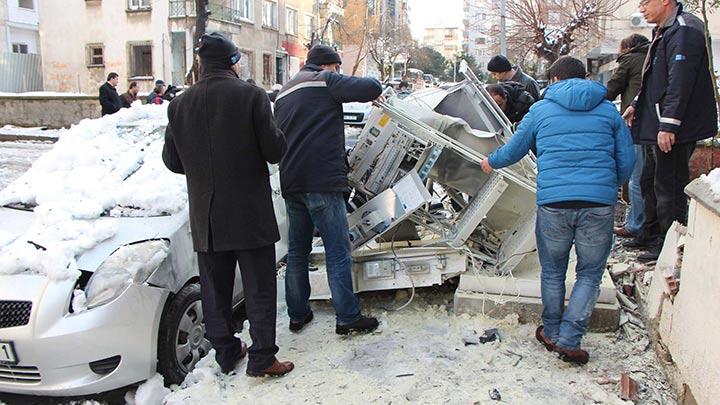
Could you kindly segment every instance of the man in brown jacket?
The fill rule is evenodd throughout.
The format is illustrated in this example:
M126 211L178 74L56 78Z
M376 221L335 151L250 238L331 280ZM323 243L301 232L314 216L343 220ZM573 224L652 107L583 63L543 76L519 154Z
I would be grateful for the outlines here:
M247 374L252 376L283 375L295 368L291 362L279 362L276 358L276 261L274 244L280 239L273 207L267 163L278 163L284 153L285 141L282 132L276 128L267 96L263 90L238 79L240 53L237 47L220 33L210 33L201 38L199 53L201 67L200 81L172 101L168 109L169 124L166 131L163 160L168 168L174 172L186 175L188 189L193 245L198 257L202 301L206 335L216 352L216 359L224 373L231 372L248 351L245 344L235 337L231 325L231 307L236 263L241 272L247 314L253 343L249 350Z

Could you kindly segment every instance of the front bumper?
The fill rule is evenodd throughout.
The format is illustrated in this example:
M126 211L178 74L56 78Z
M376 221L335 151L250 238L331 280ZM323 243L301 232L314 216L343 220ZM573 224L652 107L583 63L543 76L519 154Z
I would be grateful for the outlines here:
M94 394L122 387L152 377L156 368L158 327L164 304L169 293L164 289L143 285L132 285L112 302L83 312L72 314L68 313L74 281L48 281L45 277L29 275L0 276L0 300L30 300L34 303L28 325L0 329L0 341L13 341L18 363L14 365L0 365L0 392L36 395L65 396ZM121 360L114 370L105 375L97 374L91 370L89 363L108 358L121 355Z

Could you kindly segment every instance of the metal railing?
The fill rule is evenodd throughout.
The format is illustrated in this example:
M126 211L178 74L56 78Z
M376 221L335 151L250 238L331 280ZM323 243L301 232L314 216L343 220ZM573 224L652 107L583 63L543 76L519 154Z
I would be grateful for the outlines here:
M208 3L207 7L209 15L209 19L225 23L238 24L242 21L246 20L243 15L242 11L237 9L225 6L221 4L213 3ZM195 1L187 0L170 0L169 15L170 18L196 17Z

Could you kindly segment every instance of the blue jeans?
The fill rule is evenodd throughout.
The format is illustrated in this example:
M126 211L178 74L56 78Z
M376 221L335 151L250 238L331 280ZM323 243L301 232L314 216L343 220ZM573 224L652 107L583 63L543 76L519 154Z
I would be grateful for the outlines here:
M542 318L545 335L560 347L568 349L576 349L580 347L581 340L586 332L599 292L599 287L611 248L613 237L614 206L573 209L561 209L539 206L537 210L536 236L539 259L542 267L541 282L541 289L543 308ZM566 309L565 307L565 282L570 250L574 243L577 257L576 280Z
M626 230L635 235L640 235L645 220L643 196L641 190L641 177L645 160L645 156L642 145L634 145L636 160L635 165L629 183L629 191L630 207L625 225Z
M286 298L289 318L293 321L302 321L310 313L309 298L311 290L309 282L308 261L311 250L314 228L318 229L324 244L327 276L338 325L347 325L361 318L358 298L354 295L351 271L351 249L345 201L342 192L333 193L295 193L285 197L289 226L288 253L285 283Z

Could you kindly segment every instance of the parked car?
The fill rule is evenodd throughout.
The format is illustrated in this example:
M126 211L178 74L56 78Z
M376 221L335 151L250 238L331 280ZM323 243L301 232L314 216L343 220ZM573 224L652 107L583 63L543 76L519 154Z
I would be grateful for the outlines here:
M118 226L113 236L100 242L75 257L80 277L54 279L47 275L26 271L13 274L0 268L0 392L56 396L86 395L115 389L151 378L157 371L163 375L166 384L179 384L211 347L205 336L197 260L191 238L187 204L179 211L151 216L123 215L114 218ZM31 204L10 203L0 208L0 249L15 242L27 248L19 238L34 224L39 215ZM237 328L241 328L243 317L243 290L238 268L236 270L233 303ZM276 212L285 213L284 202L280 195L277 169L273 165L271 178ZM156 149L151 151L144 164L162 164L149 159L160 159ZM282 259L287 249L284 240L277 244L277 256ZM37 240L28 240L28 244L36 249L45 250ZM86 303L79 306L73 299L78 295L83 296ZM79 225L93 220L72 219ZM277 218L285 226L283 215ZM131 175L122 182L133 180Z
M370 113L372 110L372 102L352 102L348 103L343 103L343 116L345 124L350 125L358 125L362 126L366 123Z

